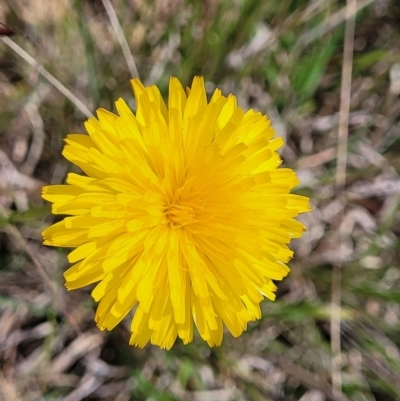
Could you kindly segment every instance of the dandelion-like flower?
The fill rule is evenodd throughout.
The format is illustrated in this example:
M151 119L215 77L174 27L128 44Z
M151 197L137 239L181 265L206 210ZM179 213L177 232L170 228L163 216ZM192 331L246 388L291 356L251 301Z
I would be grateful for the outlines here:
M156 86L145 87L135 78L132 83L137 103L136 116L121 98L116 103L118 116L103 109L97 111L98 119L90 118L85 125L88 134L72 134L67 137L63 156L82 169L86 175L69 173L65 185L46 186L43 190L43 198L53 203L53 214L70 215L43 231L44 245L75 248L68 256L69 262L75 264L65 272L66 287L70 290L97 283L92 292L93 299L99 303L95 319L100 330L111 330L132 311L130 344L143 347L149 342L167 349L171 348L178 335L185 344L192 341L195 324L201 337L211 346L221 345L225 325L235 338L246 330L248 322L261 318L260 303L265 297L274 300L276 287L272 280L280 280L290 272L287 264L293 253L287 246L291 239L300 237L306 228L294 218L299 214L310 210L308 198L288 193L299 183L295 173L289 168L278 168L282 162L276 150L284 144L282 138L275 138L268 117L252 110L245 112L238 106L234 95L226 97L217 88L208 103L203 78L196 76L190 89L184 90L177 78L170 79L168 106Z

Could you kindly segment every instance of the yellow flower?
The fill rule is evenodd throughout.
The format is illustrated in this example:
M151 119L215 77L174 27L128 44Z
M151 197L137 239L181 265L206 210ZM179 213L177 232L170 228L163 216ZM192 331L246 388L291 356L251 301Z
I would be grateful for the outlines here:
M175 77L170 80L168 106L163 100L156 86L145 87L137 80L131 80L138 106L135 116L121 98L115 103L119 116L102 109L97 111L98 120L91 118L84 124L89 135L73 134L67 136L63 156L82 169L86 175L68 174L66 185L44 186L43 198L53 203L52 213L70 216L46 229L42 234L46 245L76 248L68 256L68 261L75 264L65 272L66 287L71 290L98 282L92 293L94 300L99 303L95 318L100 330L111 330L133 310L130 344L143 347L149 342L167 349L171 348L178 335L185 344L193 340L194 323L200 335L210 346L221 345L224 326L236 337L246 330L248 322L261 318L260 303L265 297L274 300L276 287L272 280L280 280L290 272L286 264L294 253L287 246L291 239L301 236L306 227L294 219L299 214L310 210L308 198L288 193L299 183L295 173L289 168L278 168L282 162L276 150L284 144L282 138L275 138L268 117L252 110L245 112L239 107L233 94L225 98L217 88L208 103L203 78L197 76L186 92Z

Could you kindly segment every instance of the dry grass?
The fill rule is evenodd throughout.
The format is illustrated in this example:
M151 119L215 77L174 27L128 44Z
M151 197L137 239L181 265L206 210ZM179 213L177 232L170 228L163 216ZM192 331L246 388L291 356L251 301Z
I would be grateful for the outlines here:
M59 400L68 401L91 400L229 400L318 401L326 400L385 401L400 400L400 254L399 250L400 218L400 25L400 5L397 0L358 1L355 25L353 60L343 58L345 2L335 0L262 2L255 0L232 2L225 0L190 1L176 0L116 0L111 2L121 28L109 19L108 1L54 0L39 1L7 0L0 4L0 21L17 33L0 43L0 400ZM169 353L150 346L143 350L128 347L129 330L125 322L109 334L98 332L93 321L94 307L87 290L66 293L61 276L67 265L64 251L42 247L40 231L53 221L47 205L39 198L43 183L60 183L72 167L59 157L65 135L70 132L82 132L84 117L100 106L112 110L114 101L121 96L134 106L128 80L136 67L144 83L157 83L165 93L170 74L188 83L194 74L204 74L210 88L221 87L225 93L235 92L244 108L253 107L269 114L278 133L288 140L283 152L284 162L297 170L302 183L297 192L310 196L315 210L301 219L310 227L304 238L294 243L296 258L291 262L292 274L280 284L277 302L263 302L263 319L250 325L249 330L237 340L227 335L222 346L211 350L198 339L188 346L177 343ZM348 135L341 136L337 160L338 132L344 111L348 116ZM15 51L16 45L32 57L31 63ZM346 81L342 65L352 69L351 80ZM349 96L349 107L343 104L346 92ZM134 64L123 43L126 39Z

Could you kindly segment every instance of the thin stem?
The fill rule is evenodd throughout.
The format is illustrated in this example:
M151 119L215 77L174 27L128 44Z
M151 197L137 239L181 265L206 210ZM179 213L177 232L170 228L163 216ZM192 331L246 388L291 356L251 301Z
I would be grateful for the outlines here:
M321 23L311 30L306 32L299 37L297 44L300 48L305 48L315 40L321 37L327 33L331 31L339 25L345 20L354 19L355 16L359 11L373 3L373 2L377 0L365 0L359 2L358 6L352 7L350 12L348 7L346 6L330 16L329 18Z
M102 0L102 1L114 30L122 50L132 78L139 78L139 74L133 57L131 52L127 41L114 9L110 1L111 0Z
M52 281L49 277L44 267L36 256L31 250L28 245L25 239L17 228L11 224L7 224L5 227L5 231L15 240L18 245L25 253L30 259L36 267L39 274L45 285L50 292L53 299L61 312L65 317L77 335L81 335L81 331L78 324L72 315L68 310L66 305L60 297L59 292L56 288ZM0 216L6 219L9 217L7 212L4 208L0 206Z
M75 105L77 109L81 111L88 118L93 116L89 109L70 91L58 80L41 65L31 56L23 49L16 43L8 37L0 37L1 40L34 68L46 79Z
M348 131L351 94L352 69L354 44L355 18L357 10L357 0L347 0L346 7L346 18L344 44L340 101L337 154L336 181L336 186L338 193L341 193L345 186L346 180L347 151ZM332 384L333 394L335 398L339 398L342 394L341 357L341 267L337 265L333 269L332 274L331 325L332 378ZM344 240L340 238L340 246Z

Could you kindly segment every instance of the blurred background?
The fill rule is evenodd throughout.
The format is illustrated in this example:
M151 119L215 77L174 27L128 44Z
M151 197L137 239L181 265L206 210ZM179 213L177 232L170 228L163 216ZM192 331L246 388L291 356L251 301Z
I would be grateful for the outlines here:
M165 400L225 401L229 400L300 401L346 400L385 401L400 400L400 257L399 246L400 220L400 2L396 0L357 0L354 34L345 39L346 2L342 0L190 0L112 0L112 8L107 0L0 0L0 22L14 32L13 37L3 26L0 44L0 401ZM303 238L292 243L295 253L289 277L280 283L276 302L262 302L263 320L249 324L248 331L236 340L227 332L221 347L211 349L198 338L186 347L179 340L169 352L150 346L142 350L128 346L129 320L109 333L99 332L93 320L95 308L88 288L68 293L63 285L62 273L67 267L66 250L42 247L40 232L54 221L49 206L39 198L42 185L61 183L72 166L60 156L66 134L84 131L85 114L101 107L115 111L114 103L120 96L135 108L129 81L136 67L144 84L157 84L166 96L169 77L175 75L187 86L197 73L205 76L209 93L219 86L225 94L234 93L244 109L251 107L268 114L278 134L288 142L282 152L284 163L297 171L302 184L295 191L311 198L314 211L300 218L309 228ZM348 130L338 140L340 110L347 90L351 90ZM351 82L344 85L341 98L343 51L345 41L354 57L344 61L352 68ZM38 66L53 75L57 79L51 83L38 72ZM122 44L125 37L134 62ZM115 29L114 11L122 30ZM55 87L61 83L65 88L64 95ZM82 103L67 98L73 93Z

